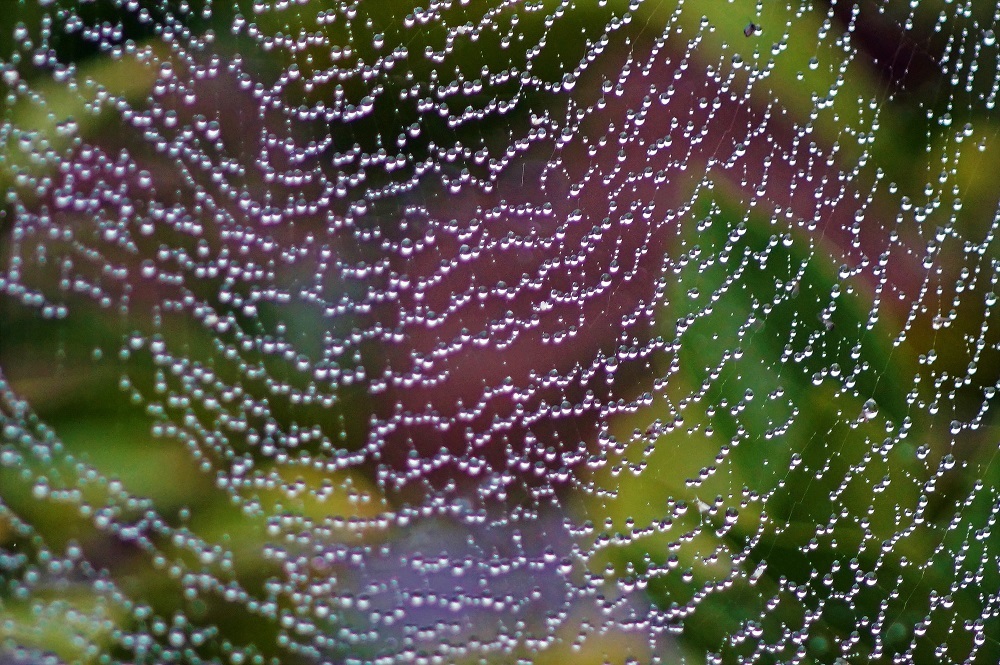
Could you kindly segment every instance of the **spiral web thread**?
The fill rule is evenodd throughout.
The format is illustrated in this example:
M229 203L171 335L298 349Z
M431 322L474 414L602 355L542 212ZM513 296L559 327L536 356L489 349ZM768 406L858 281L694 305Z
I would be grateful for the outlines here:
M477 2L345 2L193 0L28 0L0 19L1 177L6 195L0 221L0 663L550 662L994 662L1000 658L996 438L998 244L996 5L953 2Z

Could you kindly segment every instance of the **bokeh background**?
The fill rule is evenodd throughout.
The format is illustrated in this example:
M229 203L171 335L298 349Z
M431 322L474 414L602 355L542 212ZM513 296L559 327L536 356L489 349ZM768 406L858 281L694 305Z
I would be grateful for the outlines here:
M411 5L405 2L11 1L0 11L0 184L0 662L93 663L524 662L995 662L1000 659L995 398L1000 372L996 316L998 171L996 6L985 3L520 2Z

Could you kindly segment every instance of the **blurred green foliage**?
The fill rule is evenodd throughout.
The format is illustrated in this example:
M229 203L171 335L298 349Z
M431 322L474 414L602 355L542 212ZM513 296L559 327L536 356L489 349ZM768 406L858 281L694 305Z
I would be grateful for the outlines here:
M960 627L989 613L979 589L1000 589L998 570L978 563L997 560L998 540L974 534L992 522L998 497L994 416L957 446L946 415L931 408L943 390L933 377L967 375L968 340L992 314L977 302L962 301L946 328L932 322L949 311L952 292L931 295L912 313L893 304L871 325L873 284L841 277L824 247L773 225L768 214L743 209L740 196L720 186L698 200L675 253L688 263L664 280L670 305L657 314L657 335L679 340L677 367L655 365L628 390L655 394L647 409L611 419L604 433L620 442L620 456L563 497L595 525L591 538L606 542L587 562L589 572L618 580L648 578L647 601L666 610L691 604L678 642L692 661L713 650L729 663L753 653L755 640L729 641L745 621L765 615L759 634L766 643L808 626L805 662L835 662L832 647L858 632L857 657L874 649L872 623L885 655L912 649L919 662L937 662L936 644L963 653L970 638ZM243 605L186 593L199 583L170 565L174 557L243 589L264 593L279 567L265 557L267 516L286 513L309 525L330 516L372 518L392 508L369 472L328 473L290 462L258 466L257 514L235 505L189 445L155 431L165 421L129 396L137 384L155 384L157 369L140 350L127 359L101 355L127 346L130 316L78 302L64 321L42 320L37 311L0 297L0 368L12 388L30 407L29 426L49 433L59 460L0 465L0 556L38 558L78 547L133 604L128 614L81 583L35 589L0 571L0 650L13 643L45 648L68 662L105 662L126 632L170 633L143 616L178 617L212 628L188 656L192 662L222 657L239 645L254 645L261 657L296 662L280 645L275 619L286 607L251 612ZM774 46L773 72L750 96L758 103L780 98L785 112L807 125L817 99L837 89L836 103L813 122L813 140L842 144L845 164L858 161L866 148L841 133L844 117L868 114L862 99L883 103L869 165L917 202L943 157L956 156L955 177L966 204L954 219L940 221L958 241L983 237L996 202L996 153L970 149L996 139L995 116L973 103L947 126L927 127L926 118L952 112L951 88L929 85L890 98L891 82L843 40L815 37L842 28L825 5L808 8L742 3L643 4L632 21L634 30L657 32L675 16L677 32L696 30L704 20L715 27L698 47L699 67ZM6 263L12 251L12 218L25 182L56 172L63 154L85 143L118 142L115 112L94 102L107 94L142 105L156 74L132 59L114 59L88 41L64 35L53 43L60 62L74 63L79 86L72 90L23 62L17 69L38 95L30 102L6 89L0 180L9 197L0 224L0 253ZM142 499L134 515L112 515L121 524L142 518L143 506L153 507L178 529L233 555L201 563L182 541L157 543L165 557L158 561L98 530L79 504L98 510L121 492ZM324 33L331 44L355 44L352 24L383 32L387 50L404 41L414 54L439 45L444 28L482 15L480 4L458 9L412 38L400 25L411 8L402 2L362 3L355 24L336 23ZM537 75L554 80L602 30L622 3L579 7L535 61ZM227 33L235 12L251 6L190 2L190 30L216 32L219 54L241 53L265 77L286 67ZM344 387L340 404L326 417L332 431L343 432L343 450L356 450L365 443L372 398L360 387ZM996 327L984 330L989 350L951 408L979 408L999 376ZM348 128L325 128L372 148L387 126L403 129L415 120L385 101L366 120ZM468 131L503 146L527 118L513 114L453 130L443 121L423 134L427 144ZM512 64L512 50L487 40L450 54L446 64L471 74L484 67ZM0 58L11 63L17 25L37 26L46 12L41 3L22 2L0 15ZM209 360L218 349L202 330L180 321L169 332L190 356ZM923 2L913 13L922 49L935 54L944 39L929 30L945 2ZM949 588L967 570L973 578L935 616L929 632L918 634L931 596ZM583 651L593 661L645 647L628 634L610 636ZM264 15L262 31L294 33L317 8L312 5L295 12ZM170 59L154 28L126 20L123 37ZM115 22L123 13L106 0L79 7L86 22ZM939 281L955 290L965 255L945 251ZM531 43L547 33L543 11L524 13L523 42ZM980 662L1000 661L994 619ZM816 605L769 603L803 589ZM801 648L790 642L785 653L761 655L757 662L786 662ZM326 43L301 55L320 67L331 54ZM263 311L261 329L302 317ZM311 322L292 332L307 345L324 322ZM366 84L357 77L343 85L349 99L366 95ZM953 144L954 127L968 122L967 152ZM751 19L761 24L765 39L744 39L743 27ZM292 423L305 407L275 406L280 419ZM650 421L663 413L679 417L646 436ZM347 528L331 537L365 545L365 539ZM547 654L523 654L540 662L566 657L555 647ZM415 58L414 76L429 76L431 63ZM904 344L894 343L909 316L914 321ZM724 587L703 599L697 593L715 580ZM302 92L304 102L330 94L318 89ZM871 585L859 588L857 570L870 573ZM998 260L992 243L980 265ZM0 450L17 448L12 429ZM371 536L371 542L393 538L392 531ZM939 357L932 372L926 359L930 351ZM957 463L961 473L937 473ZM912 523L904 541L893 536Z

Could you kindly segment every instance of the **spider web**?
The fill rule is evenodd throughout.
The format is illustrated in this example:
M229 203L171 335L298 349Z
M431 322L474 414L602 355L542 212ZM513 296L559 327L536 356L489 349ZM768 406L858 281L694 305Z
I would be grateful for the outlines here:
M0 663L128 663L657 662L992 662L1000 659L996 449L998 214L995 99L998 91L997 5L948 2L468 2L327 2L295 0L28 0L0 19L1 140L0 283Z

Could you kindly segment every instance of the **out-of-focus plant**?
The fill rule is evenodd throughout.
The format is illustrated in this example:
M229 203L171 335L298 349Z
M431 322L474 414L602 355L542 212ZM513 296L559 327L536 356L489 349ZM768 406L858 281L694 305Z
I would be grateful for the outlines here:
M993 106L938 94L961 89L921 65L948 52L933 3L884 19L885 37L917 63L901 69L861 20L839 8L644 3L624 21L625 5L497 9L476 41L456 38L488 13L476 4L451 6L415 31L417 10L400 2L365 4L341 14L323 2L271 13L260 3L161 3L154 11L105 2L75 8L28 2L0 20L4 97L0 175L7 196L0 220L0 397L0 658L22 646L80 662L226 659L252 663L416 657L534 659L678 656L780 662L906 652L929 663L950 649L996 660L996 640L953 628L983 620L992 603L977 588L997 588L992 518L996 480L985 429L999 372L989 297L963 298L979 269L996 277L991 223L998 193L976 173L992 164ZM88 26L53 38L50 60L27 60L48 24L72 15ZM347 174L336 163L381 153L400 157ZM358 108L356 120L328 121L318 105ZM197 54L176 46L185 30L202 37ZM477 80L507 69L509 78L473 93ZM386 53L399 53L391 70L368 67ZM472 590L478 610L447 604ZM965 95L990 95L976 79ZM340 176L334 197L321 184Z

